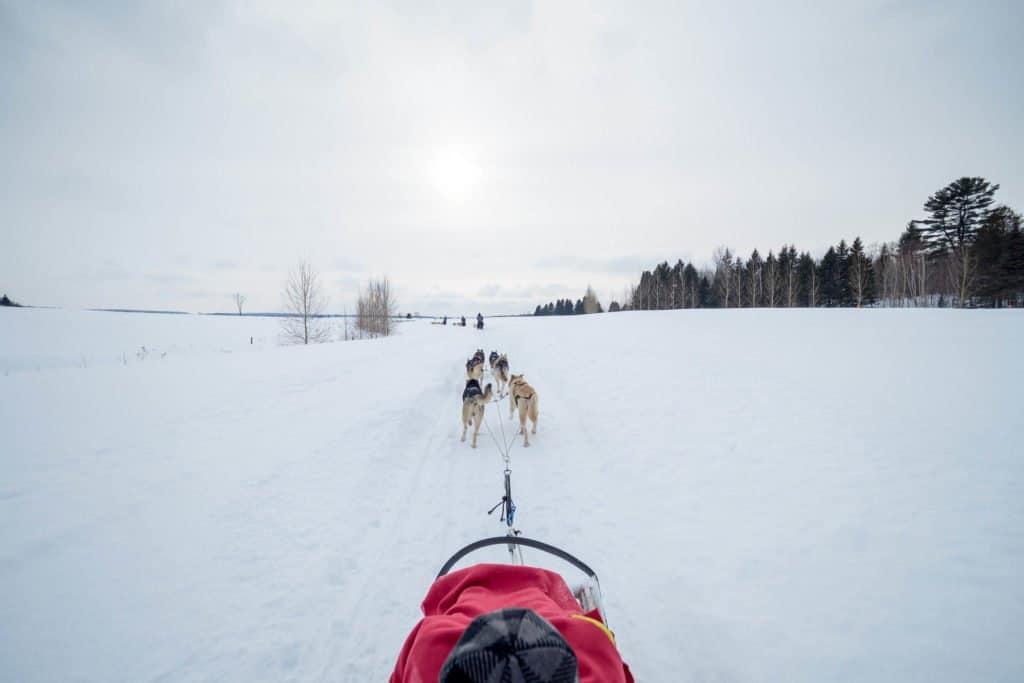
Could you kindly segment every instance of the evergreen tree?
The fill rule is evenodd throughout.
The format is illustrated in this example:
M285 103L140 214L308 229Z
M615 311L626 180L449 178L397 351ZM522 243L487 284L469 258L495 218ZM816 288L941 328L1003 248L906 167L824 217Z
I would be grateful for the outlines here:
M1007 207L1001 205L991 212L979 229L973 247L977 271L976 294L993 307L1001 307L1008 301L1015 300L1017 293L1020 289L1018 285L1021 274L1020 254L1021 216Z
M696 308L702 306L702 301L700 297L700 291L699 277L696 269L691 262L684 270L685 295L684 297L687 303L685 307Z
M849 285L849 247L845 241L845 239L841 239L836 248L837 265L836 280L835 284L837 301L836 306L848 306L852 305L852 298Z
M821 261L818 268L818 279L820 283L820 305L830 307L839 305L841 293L838 287L839 272L838 257L834 248L830 247L826 252Z
M797 268L798 290L797 300L799 306L810 307L818 305L820 285L818 281L817 264L807 251L799 256Z
M950 289L955 295L959 306L966 305L972 293L975 265L971 249L981 225L988 218L990 205L994 202L994 194L999 188L998 184L992 185L982 177L961 177L930 196L923 206L929 217L921 221L923 238L933 259L944 257Z
M699 281L698 302L698 307L705 308L715 306L712 284L707 274L701 276Z

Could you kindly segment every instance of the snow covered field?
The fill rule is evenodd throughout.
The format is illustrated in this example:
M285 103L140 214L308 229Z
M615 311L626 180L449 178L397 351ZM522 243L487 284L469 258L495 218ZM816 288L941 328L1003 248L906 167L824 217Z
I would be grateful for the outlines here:
M385 681L437 568L460 545L503 529L487 511L502 495L502 461L487 435L475 451L457 440L464 360L476 347L508 351L513 372L524 371L541 397L540 429L530 447L511 450L519 526L527 535L566 547L598 570L620 648L639 681L1020 681L1024 675L1024 470L1021 389L1024 383L1024 317L1013 311L884 310L673 311L562 318L489 320L485 332L409 322L392 339L300 347L260 346L250 353L217 353L221 331L247 343L250 332L233 319L48 311L64 345L51 354L31 318L0 310L0 391L0 681L266 680ZM142 345L210 350L124 365L116 359ZM77 364L73 358L96 348L116 361ZM490 426L510 425L504 403L489 410ZM27 362L49 354L73 362ZM128 340L123 324L140 332Z
M0 375L58 367L63 368L130 363L188 356L198 353L225 353L255 350L278 344L281 326L279 319L270 317L179 314L151 314L96 311L22 308L1 310L0 319Z

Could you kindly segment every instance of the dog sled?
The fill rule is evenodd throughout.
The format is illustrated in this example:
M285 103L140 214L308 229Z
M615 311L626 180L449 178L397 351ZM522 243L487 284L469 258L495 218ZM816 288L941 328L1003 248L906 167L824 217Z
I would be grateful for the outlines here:
M597 573L583 561L559 547L523 536L515 524L517 510L512 495L512 442L507 441L502 429L501 441L487 428L504 461L504 489L502 498L486 514L491 515L500 509L499 519L505 526L505 535L481 539L459 549L441 566L422 603L423 617L406 638L390 678L391 683L434 681L453 683L633 683L633 677L621 657L605 612ZM472 443L474 449L493 386L488 383L483 391L474 372L485 363L484 349L478 349L466 364L468 378L463 393L462 438L464 442L470 420L475 428ZM501 361L507 370L507 355L491 352L492 371ZM508 554L504 561L493 553L503 546ZM459 569L455 567L471 556L475 562ZM566 580L567 569L577 574L577 580ZM520 413L525 445L525 417ZM531 555L527 564L524 550Z
M554 683L632 683L634 679L620 655L603 607L598 575L590 566L564 549L530 538L511 534L481 539L458 550L442 565L422 604L423 617L406 639L390 679L391 683L425 681L482 683L492 681ZM522 563L523 548L557 559L581 574L584 580L571 590L561 572ZM455 570L461 561L486 549L507 546L511 563L479 563Z

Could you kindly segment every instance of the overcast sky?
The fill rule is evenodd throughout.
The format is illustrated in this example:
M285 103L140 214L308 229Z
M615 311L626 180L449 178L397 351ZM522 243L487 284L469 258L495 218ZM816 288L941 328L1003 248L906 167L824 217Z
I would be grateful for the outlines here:
M1024 2L990 2L510 3L506 9L482 8L483 3L239 2L0 1L0 288L25 303L79 307L137 307L205 311L230 310L233 291L248 294L250 310L279 310L287 269L305 258L320 270L334 311L351 305L360 281L386 273L397 286L401 310L454 314L520 312L563 295L578 298L589 281L605 302L659 259L709 261L715 245L763 252L788 242L820 254L829 243L859 235L868 243L894 239L930 193L961 175L981 175L1003 186L996 199L1024 211Z

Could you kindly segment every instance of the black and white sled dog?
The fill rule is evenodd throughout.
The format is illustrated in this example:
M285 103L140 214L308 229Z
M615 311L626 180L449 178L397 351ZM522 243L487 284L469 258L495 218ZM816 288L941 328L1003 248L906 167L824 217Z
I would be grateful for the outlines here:
M479 382L472 378L467 380L463 394L462 417L463 429L460 441L465 442L467 430L471 424L474 428L471 445L473 449L477 447L477 439L484 417L485 406L490 401L492 394L492 386L489 382L482 391Z

